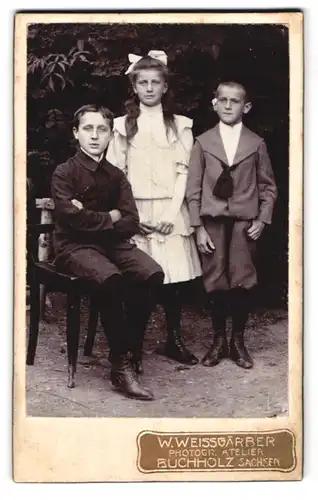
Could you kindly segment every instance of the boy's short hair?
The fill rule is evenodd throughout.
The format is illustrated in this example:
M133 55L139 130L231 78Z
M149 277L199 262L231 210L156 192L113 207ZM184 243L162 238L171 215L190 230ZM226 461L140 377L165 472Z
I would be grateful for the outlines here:
M80 119L85 113L92 112L97 112L101 114L109 123L111 129L113 128L114 116L112 112L107 108L102 106L98 106L97 104L87 104L89 105L84 105L77 110L74 114L73 123L74 128L78 129L79 123L80 123Z
M248 94L247 89L242 83L235 81L221 81L218 85L216 90L215 93L215 97L218 97L218 91L220 87L224 87L225 86L227 87L238 88L242 90L244 95L243 96L245 102L249 102L249 98Z

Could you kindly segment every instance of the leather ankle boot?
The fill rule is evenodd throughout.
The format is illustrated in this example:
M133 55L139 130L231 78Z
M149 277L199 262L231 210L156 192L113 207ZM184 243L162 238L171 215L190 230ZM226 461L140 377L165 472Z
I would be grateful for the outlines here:
M211 317L213 329L215 333L213 343L203 358L201 363L205 366L211 367L217 365L224 358L228 357L228 346L226 334L227 304L228 295L227 291L215 291L210 294L209 301L209 309Z
M185 365L193 365L198 363L198 358L191 353L184 344L181 337L179 329L172 329L174 330L169 330L167 339L163 353L165 356Z
M253 366L253 361L248 352L245 346L244 341L244 335L241 331L240 333L233 333L230 343L230 356L232 360L236 362L237 365L245 369L251 369Z
M116 389L121 391L128 397L129 397L141 400L153 400L154 398L153 394L147 389L141 386L132 367L130 360L125 356L118 356L113 362L111 370L111 382Z
M131 355L131 362L136 374L142 375L144 372L143 366L142 363L142 353L139 351L141 350L134 350Z
M161 350L161 354L182 364L189 365L193 365L197 364L199 360L190 352L184 344L180 333L181 315L181 308L182 302L180 299L179 291L178 287L171 284L167 285L163 285L160 290L159 302L163 307L165 314L167 333L167 339L163 350Z
M244 333L249 313L249 291L243 288L237 288L232 290L232 337L230 343L230 358L235 361L237 365L245 369L249 369L253 367L253 362L244 344Z
M144 374L142 363L143 343L148 322L152 312L153 306L153 302L150 291L150 284L141 283L137 289L136 284L131 290L126 292L126 301L125 306L127 323L129 326L131 336L130 343L131 362L136 374ZM151 278L154 283L158 276L154 274Z
M215 334L214 340L212 345L209 349L205 355L202 360L202 364L205 366L211 367L219 364L222 359L228 357L228 345L226 335L223 331Z

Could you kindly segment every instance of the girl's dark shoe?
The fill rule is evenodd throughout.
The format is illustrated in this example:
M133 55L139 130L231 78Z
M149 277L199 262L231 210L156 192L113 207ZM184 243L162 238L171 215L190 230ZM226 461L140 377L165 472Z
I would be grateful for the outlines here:
M169 332L167 340L164 348L163 353L166 357L170 358L182 364L189 365L194 365L199 362L198 358L191 353L184 344L180 334L178 330L174 330Z

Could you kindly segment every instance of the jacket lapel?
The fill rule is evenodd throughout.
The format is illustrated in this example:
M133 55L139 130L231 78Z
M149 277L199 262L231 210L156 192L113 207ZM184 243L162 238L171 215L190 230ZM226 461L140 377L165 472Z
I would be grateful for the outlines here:
M200 142L202 147L204 151L216 157L222 162L228 166L228 161L224 146L223 141L220 134L219 126L218 124L210 130L208 134L206 134L204 138L201 138Z
M257 136L246 127L243 124L238 145L234 159L233 164L234 166L241 162L246 158L254 153L257 149L259 145L259 137Z
M213 128L199 140L204 151L212 155L228 166L228 161L221 136L218 124ZM260 139L259 137L243 125L238 145L233 163L234 166L241 162L246 158L252 155L258 148Z

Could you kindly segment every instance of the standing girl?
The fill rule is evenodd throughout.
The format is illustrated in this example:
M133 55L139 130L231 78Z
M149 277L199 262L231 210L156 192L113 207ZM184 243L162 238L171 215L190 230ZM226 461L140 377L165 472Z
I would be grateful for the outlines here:
M127 114L114 120L114 136L107 153L107 159L113 164L125 171L131 184L140 217L140 233L134 237L136 245L159 263L165 272L165 279L159 294L159 300L165 311L167 338L164 350L166 356L184 364L196 364L199 360L184 346L180 332L181 308L179 293L180 283L189 281L201 275L200 263L185 201L185 192L188 170L188 162L193 143L192 120L184 116L172 114L169 98L167 60L166 54L161 51L150 51L147 56L142 57L129 54L130 65L127 71L135 96L126 106ZM141 368L141 359L143 338L133 354L137 368Z

